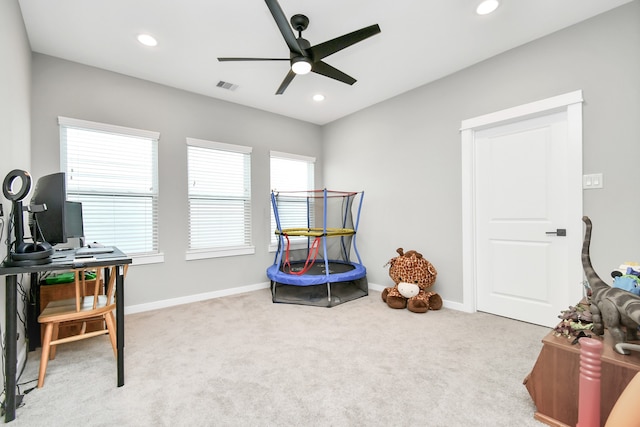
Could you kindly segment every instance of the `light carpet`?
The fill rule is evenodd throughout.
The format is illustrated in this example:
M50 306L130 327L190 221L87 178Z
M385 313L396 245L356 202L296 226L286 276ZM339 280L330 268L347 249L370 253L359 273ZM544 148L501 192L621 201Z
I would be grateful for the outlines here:
M272 303L269 289L126 316L125 386L116 388L116 364L107 336L59 346L55 361L50 361L44 387L26 394L13 426L377 426L542 426L533 419L535 408L522 381L532 368L549 329L484 313L471 314L447 309L419 314L389 308L381 301L379 292L371 291L368 296L331 308ZM40 352L31 352L21 383L36 379ZM31 382L20 387L23 392L36 384Z

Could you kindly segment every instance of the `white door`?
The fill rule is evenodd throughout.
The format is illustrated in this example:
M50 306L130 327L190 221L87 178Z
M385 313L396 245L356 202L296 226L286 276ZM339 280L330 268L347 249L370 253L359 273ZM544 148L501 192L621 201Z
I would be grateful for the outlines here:
M473 217L476 310L551 327L557 325L560 312L577 303L582 295L580 253L582 237L581 207L581 167L577 177L575 163L581 163L581 150L573 150L567 109L524 117L476 130L473 137L474 164L472 205L475 213Z

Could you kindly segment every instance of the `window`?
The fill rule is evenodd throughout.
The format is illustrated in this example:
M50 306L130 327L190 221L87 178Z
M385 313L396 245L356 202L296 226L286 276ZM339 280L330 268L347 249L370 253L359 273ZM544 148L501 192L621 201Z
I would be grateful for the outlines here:
M157 156L159 133L62 117L59 116L61 156L61 170L66 172L67 200L82 202L85 239L89 242L97 241L103 244L116 246L130 256L158 254L158 175Z
M248 147L187 138L189 220L189 251L186 259L196 259L209 257L248 254L256 252L252 244L251 227L251 148Z
M314 170L315 158L272 151L270 155L270 177L272 190L291 191L298 191L313 190L315 185L314 180ZM308 208L306 198L297 198L290 201L280 201L278 210L281 228L307 226ZM278 239L275 233L276 227L275 216L271 208L271 227L270 250L276 250ZM306 237L290 237L290 243L302 242L306 244Z

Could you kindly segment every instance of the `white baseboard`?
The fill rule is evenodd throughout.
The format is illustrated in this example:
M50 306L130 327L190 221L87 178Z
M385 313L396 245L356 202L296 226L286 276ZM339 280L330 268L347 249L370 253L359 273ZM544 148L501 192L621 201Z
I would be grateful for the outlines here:
M475 311L469 309L465 304L453 301L443 300L443 307L457 311L468 312L470 313ZM369 289L376 291L381 292L388 286L384 286L370 283L368 285Z
M166 300L157 301L149 303L134 305L125 307L125 315L149 311L164 308L190 303L208 300L210 299L249 292L267 288L271 285L267 282L257 284L215 291Z
M466 305L458 302L452 301L443 300L443 307L458 311L470 313L474 313L476 311L471 309Z
M381 292L387 287L385 286L379 285L371 283L368 283L368 289L376 291Z
M267 288L271 285L267 282L256 284L198 294L177 298L152 302L152 303L139 304L125 307L125 314L131 314L149 311L190 303L208 300L210 299L249 292ZM466 312L472 312L463 304L458 302L443 300L443 307L451 309ZM367 287L371 290L381 292L387 287L385 286L369 283Z

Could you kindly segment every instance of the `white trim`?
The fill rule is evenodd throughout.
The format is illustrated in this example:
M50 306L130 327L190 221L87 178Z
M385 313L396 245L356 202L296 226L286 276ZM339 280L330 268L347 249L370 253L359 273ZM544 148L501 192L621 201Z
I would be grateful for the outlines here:
M493 126L516 119L519 120L525 117L530 118L541 113L548 114L556 110L565 110L567 106L583 102L582 91L579 90L569 93L503 110L487 114L462 121L460 131L471 129L477 132L481 128L489 125Z
M155 253L157 254L134 255L132 257L132 265L142 265L149 264L164 263L164 253Z
M471 312L464 305L454 301L443 300L443 307L446 308L458 311ZM388 286L376 285L378 284L368 283L368 289L374 291L381 292ZM383 303L382 299L380 302Z
M204 301L217 298L245 293L270 288L270 282L264 282L256 284L226 289L176 298L129 306L126 306L124 310L125 315L133 314L156 310L186 304ZM449 309L460 311L467 311L461 304L451 301L443 300L443 307ZM378 285L369 283L368 288L370 290L381 292L385 289L385 286ZM379 304L385 304L381 299Z
M125 315L144 312L181 305L191 303L198 302L221 297L233 295L269 288L270 284L267 282L256 284L210 292L193 295L148 303L129 306L125 306Z
M211 149L241 153L247 154L252 152L252 147L245 146L205 140L187 137L186 140L187 145L195 146L197 147Z
M270 151L270 158L290 159L303 161L311 163L315 163L316 159L315 157L311 157L302 155L288 153L276 151Z
M462 140L462 156L461 160L462 174L462 250L463 267L462 269L463 297L462 304L468 312L476 312L476 277L475 250L476 242L475 237L476 233L475 228L475 205L473 202L473 196L476 191L474 178L476 173L475 166L474 131L471 129L467 129L462 132L461 138Z
M100 131L128 136L133 136L152 139L155 140L159 140L160 132L139 129L90 121L59 116L58 121L59 125L83 129L88 129L96 131Z
M474 199L475 191L475 168L476 164L475 141L475 133L487 127L497 126L520 120L528 119L558 111L566 111L568 127L568 150L574 155L570 157L575 161L568 163L568 176L572 179L580 180L580 183L573 182L569 183L571 189L577 184L581 189L582 171L582 90L572 92L465 120L461 122L462 214L462 232L463 260L462 264L463 298L459 310L469 312L476 312L476 274L475 207ZM582 192L578 203L573 204L574 212L569 214L570 217L582 218ZM569 249L576 253L580 253L580 247ZM580 288L576 286L576 292L581 292Z
M255 253L255 246L243 246L241 247L227 247L220 249L188 250L185 255L185 260L189 261L192 260L225 257L231 256L248 255Z

